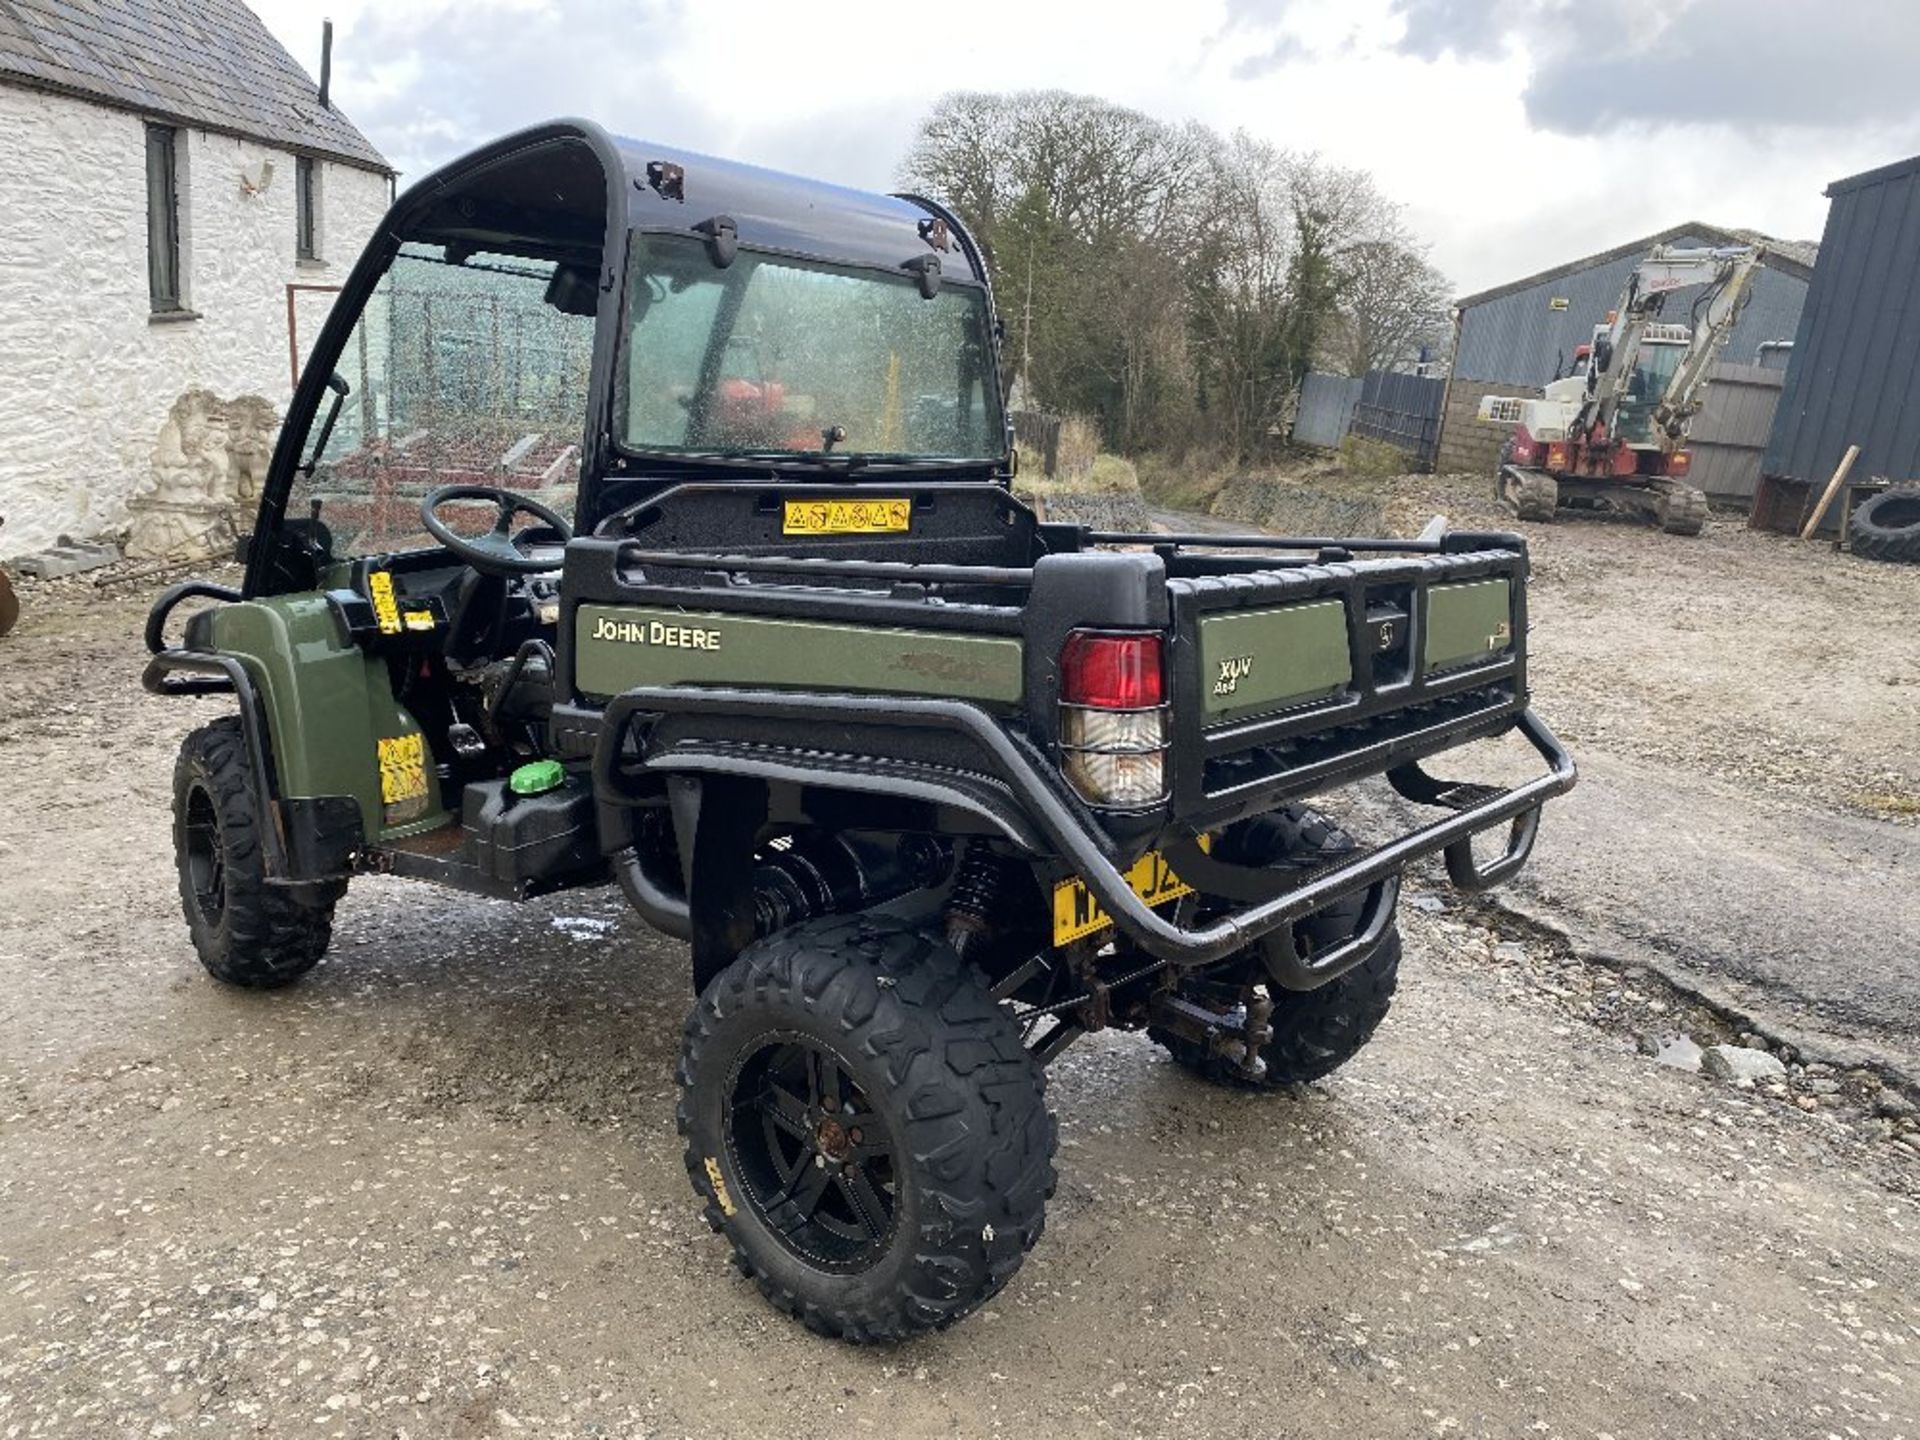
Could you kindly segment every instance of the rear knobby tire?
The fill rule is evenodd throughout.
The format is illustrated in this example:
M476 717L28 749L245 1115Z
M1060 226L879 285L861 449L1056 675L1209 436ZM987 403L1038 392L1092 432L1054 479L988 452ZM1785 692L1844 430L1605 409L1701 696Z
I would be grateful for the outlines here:
M1231 1062L1195 1042L1154 1028L1148 1032L1180 1065L1211 1082L1264 1091L1322 1079L1360 1053L1387 1015L1396 988L1401 945L1394 925L1364 962L1315 991L1290 991L1269 981L1263 987L1273 1003L1271 1039L1261 1052L1266 1068L1260 1080L1250 1079ZM1307 806L1294 806L1244 822L1228 831L1214 851L1217 857L1234 864L1262 867L1302 879L1357 850L1357 842L1326 815ZM1181 985L1188 998L1226 1011L1238 1005L1241 988L1265 973L1256 947ZM1350 937L1360 925L1364 897L1348 896L1296 923L1294 939L1307 956Z
M175 769L175 849L183 909L193 946L207 971L223 983L250 989L274 989L290 984L317 964L329 945L333 908L345 884L284 885L266 883L261 837L268 820L259 813L239 720L229 716L193 731L185 738Z
M1920 486L1904 485L1886 490L1862 501L1853 511L1847 528L1854 554L1881 561L1920 564Z
M736 1263L773 1305L823 1334L861 1343L891 1341L946 1326L973 1311L1008 1282L1042 1232L1044 1202L1053 1189L1054 1124L1044 1105L1044 1076L1010 1018L950 947L927 932L876 914L810 920L751 945L707 986L688 1019L681 1062L678 1120L688 1172L710 1226L730 1240Z

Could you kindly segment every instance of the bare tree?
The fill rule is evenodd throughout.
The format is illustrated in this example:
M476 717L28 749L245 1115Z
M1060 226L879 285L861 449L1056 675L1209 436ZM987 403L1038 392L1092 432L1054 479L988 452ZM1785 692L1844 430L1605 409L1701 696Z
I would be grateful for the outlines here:
M1423 350L1436 357L1447 341L1451 306L1449 282L1410 244L1397 238L1359 242L1345 256L1346 272L1340 303L1319 362L1339 373L1362 375L1370 371L1404 369L1422 358Z
M1414 253L1395 210L1366 175L1238 133L1225 140L1199 124L1172 125L1101 99L1051 90L1002 95L963 91L941 98L921 128L901 170L905 185L951 203L982 242L1027 394L1048 408L1097 415L1110 443L1138 449L1183 442L1201 417L1218 432L1215 444L1242 456L1266 446L1308 366L1363 333L1386 347L1391 280L1380 262L1392 246Z
M1235 455L1251 454L1280 417L1286 394L1279 363L1295 239L1291 203L1285 179L1289 156L1267 143L1239 131L1215 153L1210 182L1217 204L1197 259L1198 268L1192 288L1193 320L1213 409L1221 423L1227 448Z

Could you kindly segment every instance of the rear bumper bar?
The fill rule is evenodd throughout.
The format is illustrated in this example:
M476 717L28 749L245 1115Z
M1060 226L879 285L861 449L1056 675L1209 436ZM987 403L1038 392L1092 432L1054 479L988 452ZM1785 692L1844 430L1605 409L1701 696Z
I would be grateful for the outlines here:
M1409 863L1444 851L1451 880L1463 889L1484 889L1517 873L1531 852L1542 804L1572 788L1578 776L1573 760L1544 722L1530 711L1519 712L1515 726L1549 765L1546 773L1508 790L1446 783L1408 763L1388 773L1397 791L1413 801L1450 809L1451 815L1330 867L1281 893L1259 894L1274 883L1268 872L1214 862L1192 841L1177 842L1165 851L1177 872L1202 892L1250 904L1194 928L1183 927L1145 904L1126 881L1124 864L1089 812L1040 753L975 706L948 700L833 696L741 689L645 687L619 695L606 709L594 766L597 787L611 784L634 721L657 715L753 716L807 725L862 721L959 733L985 753L1053 851L1076 872L1121 932L1148 954L1181 968L1208 965L1272 935L1267 962L1277 982L1290 988L1313 989L1367 958L1390 922L1400 874ZM1298 955L1291 941L1291 925L1342 897L1363 890L1368 900L1361 925L1352 939L1309 958ZM1484 866L1471 854L1472 837L1502 824L1511 826L1503 854Z

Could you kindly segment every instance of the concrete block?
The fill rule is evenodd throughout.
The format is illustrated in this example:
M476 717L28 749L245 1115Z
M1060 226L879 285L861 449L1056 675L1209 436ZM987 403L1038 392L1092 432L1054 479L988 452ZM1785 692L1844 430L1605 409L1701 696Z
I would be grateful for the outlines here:
M83 573L117 562L121 557L118 547L110 544L77 542L66 536L61 536L58 544L44 551L18 560L14 567L21 575L50 580Z

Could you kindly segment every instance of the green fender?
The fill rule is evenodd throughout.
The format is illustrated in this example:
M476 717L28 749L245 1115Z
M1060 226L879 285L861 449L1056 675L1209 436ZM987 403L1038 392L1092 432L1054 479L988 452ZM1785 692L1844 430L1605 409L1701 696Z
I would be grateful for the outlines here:
M238 659L258 691L266 717L271 761L282 800L350 796L359 809L367 838L388 841L446 824L432 750L414 717L395 701L386 662L347 642L324 596L308 593L224 605L210 614L211 650Z

